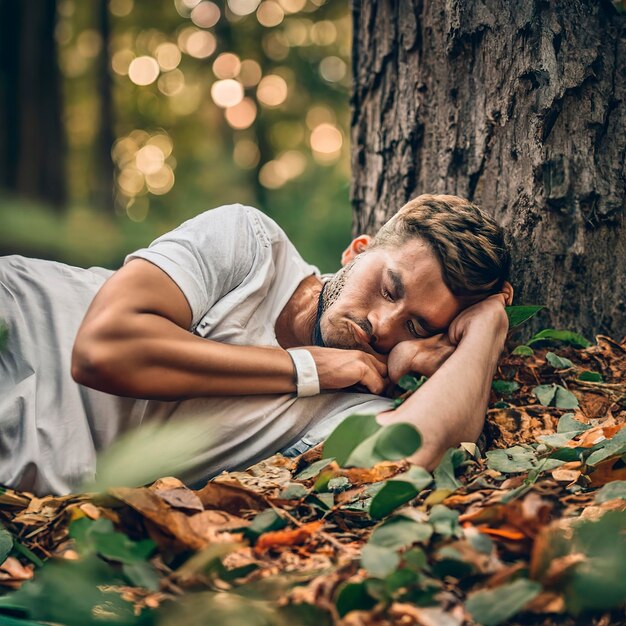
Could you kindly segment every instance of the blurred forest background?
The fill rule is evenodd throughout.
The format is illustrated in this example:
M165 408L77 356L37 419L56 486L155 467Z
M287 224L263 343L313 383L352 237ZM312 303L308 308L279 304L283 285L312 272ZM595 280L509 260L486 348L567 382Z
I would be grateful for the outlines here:
M85 266L119 267L125 254L202 211L226 203L238 202L256 205L278 221L306 259L326 271L334 271L350 235L352 215L349 202L349 115L351 22L347 0L36 0L32 2L0 1L0 254L18 253Z

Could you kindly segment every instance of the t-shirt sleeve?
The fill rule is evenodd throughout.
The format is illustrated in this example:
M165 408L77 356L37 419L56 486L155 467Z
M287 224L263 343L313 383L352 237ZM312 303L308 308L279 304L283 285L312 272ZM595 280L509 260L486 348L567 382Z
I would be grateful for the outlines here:
M269 245L260 229L252 208L241 205L226 205L205 212L185 222L174 230L159 237L146 248L135 251L125 258L124 265L133 259L142 258L159 267L176 283L186 297L192 312L192 330L216 302L239 285L251 270L263 246Z

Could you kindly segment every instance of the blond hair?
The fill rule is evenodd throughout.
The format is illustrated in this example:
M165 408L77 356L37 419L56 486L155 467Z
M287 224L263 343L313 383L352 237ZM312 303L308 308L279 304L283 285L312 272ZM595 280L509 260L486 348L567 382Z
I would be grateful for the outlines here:
M467 200L451 195L431 195L423 194L409 201L387 222L380 229L374 239L372 247L401 245L413 238L420 238L428 244L440 262L444 282L456 297L483 297L500 291L510 271L510 251L505 239L505 230L477 206Z

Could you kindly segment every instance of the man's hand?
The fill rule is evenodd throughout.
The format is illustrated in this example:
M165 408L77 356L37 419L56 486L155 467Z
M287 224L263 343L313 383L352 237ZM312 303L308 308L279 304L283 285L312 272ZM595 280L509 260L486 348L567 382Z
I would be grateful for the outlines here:
M455 346L450 341L446 334L441 333L428 338L403 341L396 345L391 351L388 358L389 379L395 383L404 375L413 372L430 377L447 359L454 352Z
M321 389L334 390L347 388L356 385L362 386L374 394L382 394L387 384L387 369L386 358L382 355L375 356L359 350L352 350L329 348L313 346L304 347L309 351L315 360Z
M457 346L461 341L464 336L468 334L469 330L475 326L480 326L484 327L485 324L504 331L501 335L504 342L508 328L508 318L504 307L507 302L507 296L503 293L497 293L463 310L452 322L448 330L448 336L452 345Z

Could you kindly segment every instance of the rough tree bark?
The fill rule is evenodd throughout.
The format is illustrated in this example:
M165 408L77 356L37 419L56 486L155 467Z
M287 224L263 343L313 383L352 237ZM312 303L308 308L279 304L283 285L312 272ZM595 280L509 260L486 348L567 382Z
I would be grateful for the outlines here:
M16 2L12 0L0 0L0 186L9 191L43 200L57 207L63 207L66 197L64 154L65 140L62 119L61 82L58 68L54 32L56 21L56 0L37 0L33 2Z
M608 0L532 0L521 2L502 0L353 0L353 175L352 194L356 230L372 232L408 199L422 193L453 193L470 198L496 218L511 234L514 258L512 278L518 303L544 303L550 311L540 324L576 329L588 334L609 333L619 338L626 333L626 44L626 16L619 14Z

